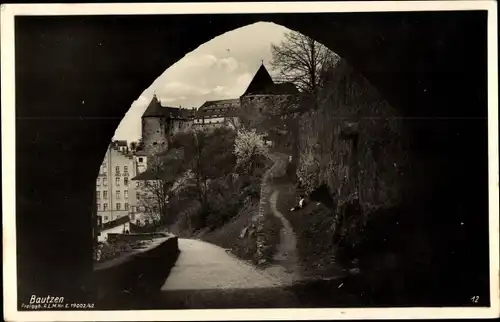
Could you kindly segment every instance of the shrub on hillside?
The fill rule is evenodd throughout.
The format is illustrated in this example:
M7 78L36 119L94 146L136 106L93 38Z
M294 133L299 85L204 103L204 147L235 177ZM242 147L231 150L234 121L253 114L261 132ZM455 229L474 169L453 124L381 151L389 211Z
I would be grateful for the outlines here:
M335 233L333 229L335 218L334 214L331 210L324 207L320 207L313 210L307 210L307 215L302 214L303 221L301 225L293 228L296 230L298 238L298 250L301 262L304 268L311 272L319 271L335 264L333 260L335 253L334 237Z
M210 187L209 211L207 215L206 222L207 227L212 230L221 226L237 215L240 208L243 204L243 196L240 196L238 191L234 189L234 183L232 177L228 176L228 177L219 179L211 182Z
M258 134L255 129L250 130L239 130L234 142L234 152L236 159L237 168L241 170L242 173L253 174L256 169L263 167L268 154L268 148L265 142L263 134Z

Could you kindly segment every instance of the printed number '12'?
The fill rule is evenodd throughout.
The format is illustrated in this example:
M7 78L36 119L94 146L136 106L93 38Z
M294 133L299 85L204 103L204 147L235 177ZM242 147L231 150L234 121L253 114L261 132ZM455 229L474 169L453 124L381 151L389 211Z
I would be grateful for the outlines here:
M478 303L479 299L479 296L473 296L472 298L471 296L471 301L474 303Z

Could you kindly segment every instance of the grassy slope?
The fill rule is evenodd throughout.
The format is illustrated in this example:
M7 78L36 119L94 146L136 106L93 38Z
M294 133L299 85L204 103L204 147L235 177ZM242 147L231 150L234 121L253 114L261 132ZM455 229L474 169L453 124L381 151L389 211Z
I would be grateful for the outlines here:
M251 235L247 234L244 238L239 238L242 230L250 224L253 216L257 211L258 207L258 200L254 200L251 204L247 205L234 219L223 226L211 232L204 234L201 239L229 250L235 255L243 260L255 263L254 258L256 251L256 233ZM276 250L276 246L279 242L279 231L281 227L281 223L273 216L268 214L263 233L266 237L267 243L269 247L265 249L265 254L267 262L271 260Z
M329 228L331 225L332 217L328 208L321 204L314 202L309 202L304 209L291 212L290 208L294 207L297 203L298 198L302 191L296 189L290 181L286 180L281 180L274 185L280 192L279 198L277 202L277 207L279 211L283 213L290 222L297 236L297 247L302 267L304 268L304 272L305 277L329 277L341 275L342 271L334 261L332 246L329 241Z

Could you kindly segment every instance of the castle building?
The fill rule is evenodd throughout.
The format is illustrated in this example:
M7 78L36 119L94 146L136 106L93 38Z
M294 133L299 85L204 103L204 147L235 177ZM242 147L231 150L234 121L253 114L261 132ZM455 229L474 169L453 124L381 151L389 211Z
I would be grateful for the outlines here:
M156 95L155 95L146 110L142 116L142 133L143 147L142 152L148 155L158 153L168 148L168 140L174 135L179 132L191 129L194 121L194 109L190 109L162 106Z
M196 110L163 106L155 95L142 116L142 148L136 154L136 160L139 167L139 172L145 172L147 162L141 165L148 156L167 150L170 138L181 131L211 129L223 126L238 127L242 120L242 114L255 116L281 108L292 98L299 93L296 87L291 83L275 83L263 63L259 68L245 91L241 97L232 99L216 100L207 101Z
M133 155L129 149L126 141L113 141L109 146L100 169L98 177L96 179L96 195L97 213L99 226L105 223L110 222L134 213L136 204L135 192L134 185L129 181L137 175L137 167Z
M221 100L207 101L196 111L193 125L195 129L206 128L213 128L223 126L228 126L237 127L239 120L237 116L237 112L240 106L240 99L227 99L225 100Z
M182 131L197 130L208 130L224 126L238 128L243 119L242 114L260 117L258 116L281 107L298 93L297 87L290 83L275 83L263 63L259 68L242 96L238 98L206 101L198 110L178 108L163 106L155 95L142 116L142 142L132 158L136 174L133 178L136 190L133 194L136 199L137 210L131 217L132 222L138 225L145 224L145 220L152 220L151 213L156 214L154 197L148 189L143 189L149 183L165 179L168 173L156 173L148 162L153 154L162 159L164 153L169 154L169 144L171 137Z
M281 107L288 101L300 92L293 83L275 83L264 65L262 64L256 73L252 80L243 94L240 98L240 106L244 114L245 113L258 113L271 112L276 109Z

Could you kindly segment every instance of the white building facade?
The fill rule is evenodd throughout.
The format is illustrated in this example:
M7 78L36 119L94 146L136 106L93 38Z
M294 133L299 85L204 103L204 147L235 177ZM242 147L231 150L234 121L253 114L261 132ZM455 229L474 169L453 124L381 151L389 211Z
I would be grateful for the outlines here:
M108 148L107 152L101 165L99 174L96 180L96 197L98 221L102 224L125 216L129 216L135 212L137 202L135 190L135 184L131 182L131 178L137 175L137 167L135 158L128 149L125 143L119 141L119 143L113 142Z

